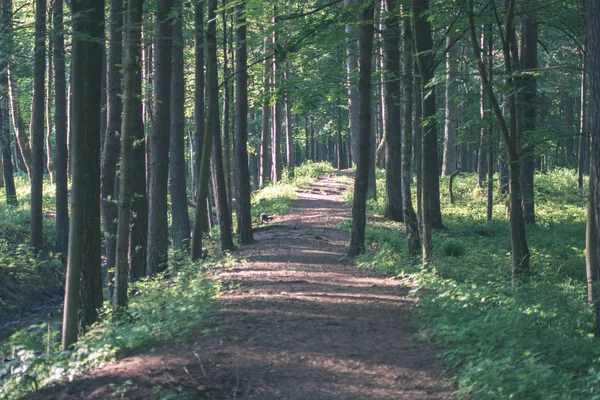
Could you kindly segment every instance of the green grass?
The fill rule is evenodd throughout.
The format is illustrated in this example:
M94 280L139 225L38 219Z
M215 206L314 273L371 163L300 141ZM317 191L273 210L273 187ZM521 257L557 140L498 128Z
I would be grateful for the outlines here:
M368 225L366 234L369 251L357 259L357 266L388 272L414 286L412 294L419 298L416 314L421 330L420 338L431 338L444 344L443 360L456 387L456 397L471 399L600 399L600 349L592 336L594 316L586 302L585 267L585 211L587 190L576 188L576 177L573 171L558 170L549 174L536 176L536 226L527 226L527 238L532 254L531 264L532 282L516 288L511 284L509 229L505 214L504 198L495 193L493 222L485 223L486 192L475 187L475 176L462 174L455 179L454 190L456 201L451 205L447 196L447 180L442 178L442 213L447 230L434 232L434 257L427 272L421 269L419 259L408 258L403 225L386 222ZM372 212L380 213L382 202L368 204ZM350 229L347 221L341 228Z
M137 282L131 286L128 310L118 318L113 317L109 304L105 303L99 321L82 337L71 351L59 351L59 343L55 340L57 333L48 330L46 324L33 325L16 333L0 347L0 353L15 357L12 361L0 365L0 398L15 399L45 386L72 378L93 367L99 367L115 358L118 354L122 355L135 349L145 348L163 342L183 339L204 327L210 314L212 299L220 293L221 287L217 281L207 278L207 271L217 269L234 262L231 258L226 257L217 261L204 261L199 263L173 262L165 273ZM45 352L48 345L51 352Z
M32 325L16 332L0 346L0 358L8 357L11 361L0 364L0 398L14 399L48 385L72 378L91 368L97 367L133 350L149 347L162 342L184 339L192 333L201 330L208 334L205 325L211 309L212 299L223 290L218 282L210 279L211 271L236 261L226 255L222 259L190 263L186 257L171 257L170 266L165 273L134 283L130 288L128 310L116 319L112 314L109 304L105 302L99 321L82 337L71 351L60 351L54 322L46 322ZM296 196L296 189L311 183L321 174L336 171L327 163L307 163L294 170L294 177L287 173L278 185L270 185L254 193L252 197L252 211L255 221L262 212L272 215L280 215L289 211ZM25 246L16 246L12 250L7 240L0 236L0 268L17 275L19 281L24 281L36 287L42 285L38 269L43 264L62 271L62 265L57 258L47 257L41 260ZM19 206L7 210L5 221L0 221L0 230L5 223L8 228L2 231L14 244L28 239L28 187L19 182ZM45 211L51 210L53 206L51 199L53 188L49 187L45 193ZM6 257L13 261L4 262ZM214 248L211 254L218 253ZM219 247L213 241L212 246Z

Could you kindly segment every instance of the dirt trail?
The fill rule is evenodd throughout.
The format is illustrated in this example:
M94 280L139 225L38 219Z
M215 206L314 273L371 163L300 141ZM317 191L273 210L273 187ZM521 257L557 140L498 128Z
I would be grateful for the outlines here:
M233 255L248 262L221 271L220 278L236 284L236 288L222 298L222 308L211 321L211 328L218 330L207 337L200 335L188 342L158 347L155 351L129 357L96 371L73 383L36 394L36 398L110 398L117 393L131 399L162 398L225 399L233 398L266 399L444 399L450 398L450 387L442 378L435 348L432 344L412 340L416 330L410 323L411 300L406 298L407 289L381 275L357 269L344 258L349 235L336 229L340 222L350 218L350 209L336 200L345 187L330 176L324 176L300 194L292 212L262 227L255 233L256 243L236 251Z

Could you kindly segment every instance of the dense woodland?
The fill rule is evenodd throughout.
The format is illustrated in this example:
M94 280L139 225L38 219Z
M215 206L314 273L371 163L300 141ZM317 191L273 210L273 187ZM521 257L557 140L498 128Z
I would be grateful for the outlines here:
M258 217L251 207L252 192L291 180L298 167L309 161L327 161L339 170L355 168L348 256L359 256L370 248L367 211L379 203L386 219L396 222L396 250L424 272L436 269L436 237L461 227L447 211L471 190L486 208L479 226L505 226L510 241L499 263L510 267L508 287L517 292L542 280L538 242L531 249L528 232L554 223L538 210L549 200L539 182L556 173L574 184L565 188L577 204L587 204L587 225L580 224L585 261L580 257L580 275L553 278L579 281L579 299L589 321L593 308L597 323L578 328L585 337L600 336L599 268L600 208L600 74L600 4L593 0L410 0L309 0L304 2L248 0L159 0L154 3L141 0L34 0L0 0L0 136L2 179L8 213L28 202L29 248L34 257L57 257L66 266L62 348L67 351L97 319L104 300L109 300L115 315L126 311L130 284L166 271L170 263L205 258L210 230L217 225L221 251L252 243ZM470 245L467 238L453 241L460 254ZM19 183L27 182L28 190L18 191Z

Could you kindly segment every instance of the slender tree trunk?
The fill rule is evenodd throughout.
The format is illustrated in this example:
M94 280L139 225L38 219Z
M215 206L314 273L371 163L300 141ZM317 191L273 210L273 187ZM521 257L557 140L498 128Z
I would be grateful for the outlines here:
M8 80L7 68L8 64L8 56L5 54L0 54L0 146L2 150L2 156L3 170L7 200L7 204L14 205L18 205L14 180L10 134L10 123L9 116L10 110ZM10 27L9 23L11 19L12 9L4 9L5 2L0 2L0 35L1 41L8 37Z
M245 13L246 2L241 2L236 7L236 85L235 118L236 124L234 168L235 172L235 190L237 221L237 229L240 243L244 245L251 244L253 240L251 208L251 200L250 177L248 165L248 153L247 149L248 139L248 83L247 60L246 34L247 30Z
M591 174L588 186L588 202L587 209L586 232L586 269L588 301L591 305L598 297L598 288L594 286L598 280L598 246L596 234L596 220L594 183L595 179L595 172L593 166L590 170Z
M279 91L282 79L281 64L282 64L278 48L280 46L278 34L276 27L277 20L275 16L277 12L277 8L275 4L273 6L274 15L273 20L274 33L273 31L273 46L274 52L273 56L272 79L273 84L272 87L275 93L275 103L273 107L273 113L272 124L273 124L271 145L272 161L272 175L274 184L280 181L282 176L281 132L282 122L282 100Z
M486 179L488 154L490 144L488 120L489 112L489 96L485 93L486 89L481 79L480 82L480 116L481 122L477 162L477 187L482 188ZM482 57L484 57L484 63L488 59L490 50L489 45L489 26L484 24L481 34L481 41Z
M346 32L347 74L348 98L348 114L349 120L348 125L349 139L351 146L351 157L352 162L357 163L359 155L360 129L359 115L360 111L360 97L356 82L358 70L358 58L357 31L353 23L351 22L346 24L345 28ZM344 0L344 7L356 8L360 4L360 0Z
M127 306L127 293L129 270L129 245L131 204L133 195L133 142L135 138L134 131L140 127L137 119L141 119L141 108L137 99L138 91L137 75L140 75L139 61L141 57L141 40L142 0L129 0L127 4L127 29L124 64L125 74L124 78L123 115L121 133L121 151L119 175L119 195L116 262L114 293L112 301L113 310L117 312Z
M104 135L104 143L101 161L101 196L102 224L104 231L104 246L107 272L109 270L109 285L112 285L112 271L115 266L117 223L118 210L117 201L118 194L116 176L119 156L122 104L122 76L121 71L122 67L123 36L122 32L123 20L123 0L110 0L109 31L109 42L106 72L106 80L107 84L106 93L107 116L106 121L106 131Z
M170 89L172 50L172 21L169 16L173 6L173 0L158 0L156 40L154 100L154 119L151 133L148 137L148 147L149 189L148 193L149 205L147 256L147 268L150 276L167 268L168 255L168 229L167 208L168 176L170 133Z
M516 109L515 86L510 48L510 44L515 31L511 28L514 22L514 0L509 0L506 22L506 37L503 41L503 53L507 78L507 85L511 90L509 97L509 104L510 118L508 126L488 78L486 68L477 41L474 18L473 5L473 0L468 0L468 17L471 42L478 64L478 69L482 80L487 91L491 107L496 117L506 149L509 168L509 194L510 214L509 219L511 236L512 262L512 274L514 283L519 283L526 278L529 268L530 254L526 239L523 212L520 199L519 190L520 161L518 156L517 147L518 143Z
M588 139L590 130L589 129L590 119L588 113L588 84L587 77L590 70L589 67L589 62L587 54L589 37L587 33L588 27L587 28L586 18L584 18L583 29L584 38L583 45L583 53L581 65L582 67L580 97L580 127L578 147L578 163L577 176L578 188L583 188L583 177L586 167L586 153L589 146L589 142ZM586 16L586 2L582 2L583 6L581 12L582 15Z
M596 256L595 275L595 280L594 284L597 286L599 277L597 261L600 255L598 251L600 248L599 244L600 222L600 133L600 88L600 4L592 0L588 0L586 17L587 19L587 28L589 67L590 75L589 99L590 131L592 134L592 149L591 153L592 167L591 169L592 173L590 178L593 186L593 201L590 201L593 205L595 216ZM600 303L595 295L593 301L595 302L596 320L594 332L594 336L600 336ZM588 251L594 249L591 245Z
M287 167L289 171L293 171L295 161L294 160L294 149L292 129L292 123L291 104L290 93L288 89L286 96L285 101L286 124L286 159ZM289 81L289 64L286 63L286 69L284 73L284 81L287 82Z
M54 26L55 30L54 37L55 89L55 107L54 114L55 136L55 146L56 150L55 161L56 189L56 239L55 246L58 252L66 253L68 246L69 225L68 204L68 187L67 166L68 162L67 139L67 107L65 53L64 46L63 0L54 0Z
M403 110L402 151L402 178L401 182L403 191L402 202L404 217L406 228L409 254L413 257L419 254L420 242L418 221L412 204L411 185L412 180L411 171L412 145L413 109L413 78L412 74L413 62L413 41L410 21L407 17L402 19L402 84L404 105ZM407 16L411 14L403 9L403 16Z
M73 14L81 13L82 17L74 21L73 28L72 59L73 105L72 147L73 179L69 243L63 324L62 346L65 351L77 340L78 327L80 323L78 316L80 303L86 306L81 309L83 316L81 323L85 327L91 320L94 315L90 315L89 309L93 307L94 311L101 305L101 291L98 304L90 303L90 298L98 296L97 289L99 284L101 289L100 272L100 229L99 225L100 205L99 169L100 163L100 94L102 47L101 40L104 36L104 0L83 0L72 4ZM98 228L92 230L93 224ZM97 250L90 247L97 246Z
M7 69L9 88L9 94L11 106L11 111L12 121L19 150L23 162L28 175L30 184L32 181L31 172L32 174L32 151L30 142L26 132L25 125L21 113L20 102L20 98L18 90L18 77L15 71L15 65L16 61L13 54L10 54L7 61ZM13 5L11 0L2 0L3 4L3 25L6 24L5 39L7 43L6 47L10 49L14 48L13 33Z
M30 243L33 248L40 250L43 245L43 179L45 159L44 154L44 115L45 85L45 52L46 10L46 0L36 0L35 5L35 38L34 61L34 84L32 105L31 126L30 130L31 134L32 168L31 173L31 200L30 204L31 208L30 225Z
M387 0L387 11L391 15L384 19L385 29L383 33L384 47L384 67L386 71L385 98L385 134L387 142L386 151L386 201L385 216L394 221L402 222L404 218L402 194L402 130L401 121L400 88L399 80L401 76L400 53L398 43L400 36L400 19L395 13L397 6L397 0ZM410 131L410 127L403 127Z
M523 211L525 222L535 224L534 189L534 177L535 163L534 148L533 144L526 141L522 149L522 164L520 182L521 186ZM522 49L521 54L522 69L526 72L531 72L537 70L537 22L533 15L525 15L523 19ZM537 90L536 79L533 75L527 74L522 78L523 88L521 93L522 99L523 131L525 135L531 135L536 128Z
M53 94L53 42L51 37L48 38L48 49L46 59L46 111L45 109L46 127L45 141L46 151L46 165L49 175L51 184L55 184L54 153L52 142L53 129L52 118ZM52 8L47 12L48 18L48 30L52 31Z
M225 172L223 164L223 151L221 139L221 132L218 125L218 107L215 112L217 124L212 132L213 136L213 144L214 148L212 154L212 161L214 177L215 202L217 206L217 210L220 230L220 235L221 247L223 251L233 250L234 246L232 236L232 228L231 213L229 207L227 195L227 189L225 177ZM207 129L207 134L211 134L211 131Z
M172 218L172 227L173 249L178 250L189 247L190 233L190 228L186 184L185 139L185 96L183 20L181 0L177 0L174 6L177 16L172 26L173 34L171 79L170 118L170 157L169 161L170 187Z
M368 186L369 162L371 147L372 126L371 121L371 82L373 39L374 34L373 19L374 13L373 2L368 2L362 13L359 42L360 60L360 73L359 82L360 104L360 131L359 154L354 187L354 195L352 213L352 224L350 245L348 255L355 256L363 252L365 248L364 244L366 223L366 202Z
M452 43L453 38L449 36L446 40L446 45L448 49L446 56L446 82L445 97L446 97L445 106L444 144L442 170L442 176L448 176L457 170L457 153L456 148L458 121L459 116L457 104L458 85L457 80L458 71L457 70L457 63L458 49L457 45Z
M232 209L232 198L233 194L232 177L231 141L230 126L231 122L230 109L232 83L229 65L229 48L227 20L227 11L226 13L227 0L223 0L222 20L223 26L223 77L224 81L223 96L223 124L222 129L223 133L222 137L223 143L223 165L227 198L227 202L230 210Z
M261 173L260 180L260 188L264 187L266 183L271 180L270 134L270 124L271 110L269 98L270 86L269 84L271 76L270 61L268 57L265 57L264 64L263 78L264 82L263 97L262 122L261 141L260 156L261 162L260 169ZM267 41L265 40L263 45L264 53L267 54Z
M198 187L196 198L195 219L192 237L192 244L190 254L190 259L194 261L202 257L202 236L203 232L201 224L207 214L206 201L208 190L208 186L210 175L210 158L212 150L213 134L214 131L219 132L218 121L218 81L217 60L216 37L216 16L217 0L208 0L208 13L206 38L207 60L207 79L206 83L207 101L207 110L205 130L202 147L202 154L200 166L198 173Z
M414 157L414 168L416 177L417 195L417 208L419 227L422 225L422 147L423 127L422 123L423 119L422 110L421 76L416 65L414 65L414 81L413 86L417 89L415 103L415 118L413 139Z

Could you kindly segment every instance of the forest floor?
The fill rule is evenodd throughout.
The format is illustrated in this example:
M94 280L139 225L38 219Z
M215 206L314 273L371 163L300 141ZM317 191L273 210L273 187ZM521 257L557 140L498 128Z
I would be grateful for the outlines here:
M202 332L181 343L169 343L125 358L87 374L73 382L37 392L29 397L34 399L114 398L143 399L154 398L225 399L236 398L259 399L449 399L452 389L442 376L442 368L436 354L440 349L433 343L414 339L418 329L411 323L411 310L415 300L407 297L409 289L386 276L357 268L345 257L349 235L336 228L342 221L350 218L351 209L338 200L345 188L334 176L325 175L299 193L292 211L255 230L256 243L236 250L232 256L245 261L218 271L219 280L233 288L218 299L217 309L207 327L213 332L207 336Z

